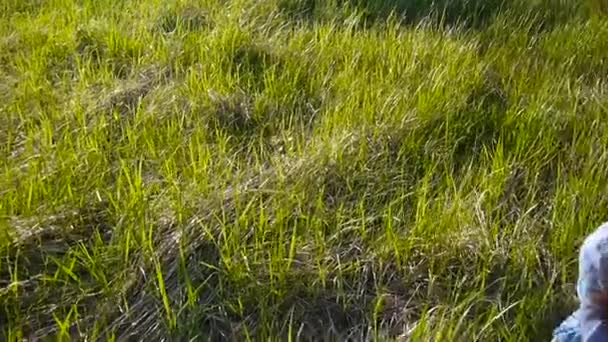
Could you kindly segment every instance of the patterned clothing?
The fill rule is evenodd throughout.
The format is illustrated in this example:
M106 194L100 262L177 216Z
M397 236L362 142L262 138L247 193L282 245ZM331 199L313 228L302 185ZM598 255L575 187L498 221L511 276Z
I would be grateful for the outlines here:
M604 223L593 233L587 237L581 248L579 256L579 276L577 286L577 291L580 303L579 309L563 322L559 327L555 329L553 341L558 342L587 342L608 341L608 223Z

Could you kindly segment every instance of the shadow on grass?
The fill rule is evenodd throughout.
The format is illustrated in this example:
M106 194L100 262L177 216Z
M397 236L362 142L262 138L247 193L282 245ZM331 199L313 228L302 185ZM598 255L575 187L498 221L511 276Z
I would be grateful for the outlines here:
M283 0L280 4L281 8L292 16L297 18L311 20L319 18L326 18L345 9L358 9L366 22L370 23L383 21L393 13L401 17L406 24L414 24L431 17L446 26L462 25L468 28L480 28L489 23L499 11L509 5L511 1L487 0L440 0L436 1L418 0L396 0L392 1L360 0L336 0L327 2L314 0Z
M4 333L11 330L7 327L17 328L26 334L47 336L56 334L55 315L63 317L74 308L87 312L95 310L99 296L99 282L94 271L82 264L74 262L69 270L64 266L69 260L77 260L76 254L86 250L91 255L97 246L108 243L111 239L113 223L104 204L94 203L90 206L52 216L27 219L15 219L9 223L14 234L0 257L0 330ZM111 260L107 259L104 266L112 266Z
M596 11L585 2L540 0L536 2L515 0L362 0L281 0L279 4L281 10L295 20L306 22L345 20L354 12L359 14L364 26L383 23L394 14L404 25L415 26L424 22L429 23L434 26L453 28L458 27L470 30L482 30L490 26L501 13L509 12L511 18L506 25L526 28L539 32L550 30L556 26L566 23L581 15L585 17L596 15Z

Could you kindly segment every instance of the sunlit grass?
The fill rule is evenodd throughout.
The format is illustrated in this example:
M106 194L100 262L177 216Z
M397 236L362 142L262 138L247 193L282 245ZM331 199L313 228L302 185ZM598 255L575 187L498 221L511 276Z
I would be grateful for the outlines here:
M608 22L603 1L437 1L300 1L296 0L170 1L8 1L0 2L0 323L5 341L54 337L60 340L189 339L370 339L548 341L552 328L575 307L576 250L583 237L603 221L608 200L608 86Z

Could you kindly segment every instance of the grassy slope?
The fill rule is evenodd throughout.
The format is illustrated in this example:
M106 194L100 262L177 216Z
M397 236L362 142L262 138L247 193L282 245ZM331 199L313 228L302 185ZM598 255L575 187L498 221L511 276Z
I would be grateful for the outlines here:
M380 1L215 0L181 1L5 0L0 2L0 321L5 339L46 336L120 339L131 334L157 338L252 337L410 337L415 340L547 340L553 326L574 307L575 251L583 236L605 220L608 202L607 95L608 20L579 1L511 1L498 8L490 1L451 2L443 17L425 1ZM391 4L407 15L388 15Z

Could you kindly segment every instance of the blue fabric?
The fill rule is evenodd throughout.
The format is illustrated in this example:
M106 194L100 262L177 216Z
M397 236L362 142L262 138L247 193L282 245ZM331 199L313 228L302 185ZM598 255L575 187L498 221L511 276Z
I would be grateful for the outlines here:
M581 332L580 321L577 314L579 312L575 312L564 321L562 323L559 327L555 329L553 334L555 342L581 342L582 340Z
M580 308L563 322L559 327L554 330L554 342L583 342L608 341L608 223L605 223L587 238L583 244L579 256L579 276L577 284L577 292L580 303Z

